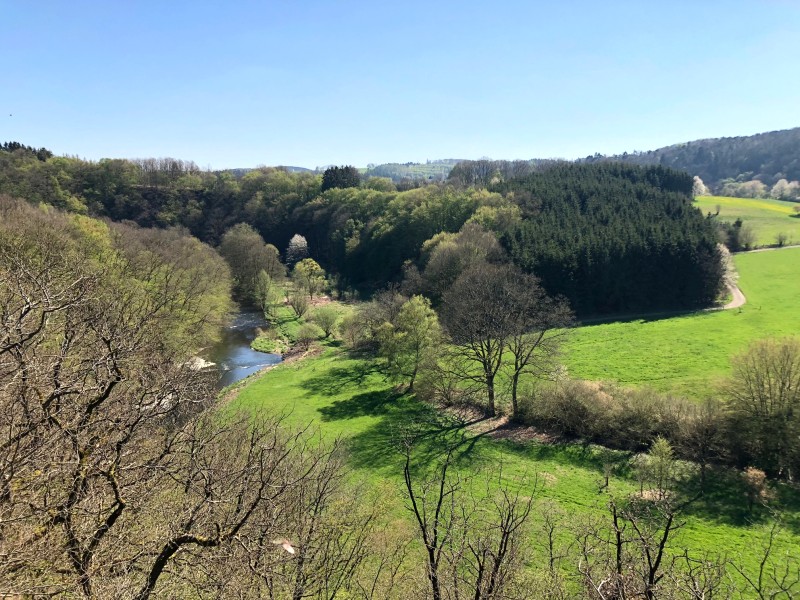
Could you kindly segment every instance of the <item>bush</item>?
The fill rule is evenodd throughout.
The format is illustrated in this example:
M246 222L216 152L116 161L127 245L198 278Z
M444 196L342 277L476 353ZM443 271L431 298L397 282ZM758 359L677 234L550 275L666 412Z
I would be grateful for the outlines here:
M324 332L316 325L311 323L305 323L298 328L297 337L297 341L299 345L306 349L308 349L311 343L320 339Z
M628 390L601 383L570 380L541 388L535 396L528 392L520 401L519 420L524 423L540 426L559 434L605 445L609 447L634 451L645 451L654 439L660 436L674 443L678 439L686 417L685 402L662 396L648 390Z
M318 325L322 330L326 338L330 337L331 333L335 330L336 324L339 319L340 315L339 311L333 306L323 306L315 309L311 316L312 321Z

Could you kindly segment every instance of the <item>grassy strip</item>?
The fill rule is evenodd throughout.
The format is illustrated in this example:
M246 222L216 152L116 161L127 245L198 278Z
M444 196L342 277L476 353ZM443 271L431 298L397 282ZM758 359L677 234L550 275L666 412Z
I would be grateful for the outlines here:
M799 333L796 314L796 303L800 293L800 248L788 248L772 251L735 255L735 263L740 276L739 284L748 301L742 308L727 311L701 312L669 317L634 318L617 322L583 326L572 333L565 347L564 359L571 376L591 380L613 381L630 386L650 386L660 391L697 398L713 394L717 382L730 374L730 357L746 349L751 342L765 337L795 335Z
M800 243L800 219L794 209L799 204L792 202L767 199L754 199L707 196L696 198L695 205L705 213L715 214L719 206L719 214L716 218L722 221L733 223L739 217L744 224L752 228L755 235L755 244L759 246L774 245L778 234L784 234L788 236L787 244Z

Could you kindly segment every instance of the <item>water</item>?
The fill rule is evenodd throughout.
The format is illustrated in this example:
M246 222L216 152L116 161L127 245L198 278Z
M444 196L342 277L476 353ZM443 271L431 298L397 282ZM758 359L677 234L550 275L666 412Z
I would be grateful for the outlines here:
M229 327L225 329L219 342L203 353L203 358L216 364L220 371L220 379L217 385L222 388L242 379L266 366L281 363L281 356L277 354L269 354L256 351L250 348L250 344L256 336L256 327L266 328L268 326L260 312L239 312L235 317Z

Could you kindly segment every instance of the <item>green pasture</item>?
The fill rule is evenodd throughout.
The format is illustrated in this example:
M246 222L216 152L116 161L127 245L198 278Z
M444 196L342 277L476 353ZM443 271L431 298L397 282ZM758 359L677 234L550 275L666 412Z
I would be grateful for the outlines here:
M738 254L734 259L739 275L739 285L748 302L739 309L699 312L660 318L644 318L580 327L572 332L565 349L565 360L570 375L577 378L618 382L624 385L652 387L660 391L700 398L714 393L716 383L730 374L730 358L746 349L752 341L769 336L800 335L800 321L798 317L798 300L800 296L800 248L785 248L768 251Z
M381 500L387 507L387 527L413 529L413 522L404 507L402 472L403 459L397 448L397 442L403 431L413 427L426 433L425 442L420 444L417 458L420 465L431 465L445 438L466 432L467 440L458 453L459 469L463 477L475 477L479 483L484 481L479 473L497 475L501 468L504 480L517 487L538 479L537 499L554 501L564 514L562 521L566 526L604 511L611 494L622 497L636 490L636 484L626 467L628 455L579 444L542 444L534 441L514 442L477 434L442 420L431 407L410 396L401 394L381 374L374 361L350 357L342 350L329 346L320 356L278 366L245 386L228 408L253 413L282 414L290 427L311 427L311 431L325 439L341 438L349 449L349 462L354 478L366 484L369 490L380 490ZM675 538L676 545L702 551L725 552L749 562L753 557L752 548L764 537L769 516L762 507L749 515L745 509L740 478L734 474L722 474L712 479L709 493L693 504L686 515L686 525ZM781 501L788 515L786 538L780 542L782 546L800 541L800 507L795 493L780 490ZM604 460L616 463L618 468L607 490L601 490ZM531 547L538 551L537 534L531 533ZM534 532L538 521L535 512L531 524Z
M246 384L228 407L250 413L282 414L290 427L306 427L323 439L339 438L347 445L353 476L381 494L391 527L414 528L404 507L402 459L396 442L409 427L426 433L418 454L419 465L429 464L447 439L462 433L468 438L459 451L459 468L464 477L501 470L505 479L518 486L537 478L539 486L538 498L554 501L563 512L565 524L603 513L610 494L624 496L637 488L627 465L628 454L580 444L545 444L534 441L514 442L475 432L442 418L432 407L400 392L384 377L375 361L351 356L331 342L319 356L280 365ZM728 375L731 355L744 350L750 341L770 335L799 334L795 305L800 294L800 247L772 251L742 254L735 258L747 304L739 309L585 326L574 331L564 354L572 376L616 381L628 385L647 385L663 390L698 397L713 393L714 382ZM764 538L770 517L761 507L751 514L746 512L740 477L730 470L712 476L708 493L689 507L685 525L676 539L676 545L738 557L754 569L756 560L754 550ZM781 548L800 545L800 496L790 486L779 486L777 494L786 529ZM604 461L617 464L608 490L600 490ZM691 474L684 484L688 495L696 484ZM536 536L532 533L531 542L536 549Z
M788 237L787 244L800 244L800 218L794 209L799 203L769 199L757 199L704 196L696 199L695 204L705 214L709 213L714 214L719 206L719 214L718 219L732 223L738 218L742 219L743 223L753 229L755 236L755 242L757 246L775 245L778 234L784 234Z

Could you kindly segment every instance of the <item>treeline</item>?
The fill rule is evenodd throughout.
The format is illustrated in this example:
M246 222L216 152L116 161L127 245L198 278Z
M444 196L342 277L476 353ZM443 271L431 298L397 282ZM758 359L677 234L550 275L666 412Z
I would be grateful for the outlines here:
M507 195L512 194L522 213L522 218L501 237L515 263L538 276L549 293L567 296L577 314L648 311L709 305L718 297L722 283L722 269L714 227L692 205L692 178L681 172L661 167L639 167L616 164L577 165L562 163L524 177L498 184L492 189Z
M750 136L706 139L693 141L644 152L626 153L609 157L598 154L584 158L583 162L593 163L598 162L619 161L642 165L659 165L683 170L702 179L714 193L724 195L731 193L723 191L725 184L757 181L767 188L774 186L779 180L800 181L800 127L792 129L762 133Z
M713 302L720 285L720 269L711 228L690 205L691 179L679 172L659 167L640 168L611 165L537 164L535 173L512 164L505 169L490 161L460 164L452 181L400 191L389 179L376 177L361 181L353 167L334 167L321 176L262 167L237 178L229 172L202 172L193 163L169 159L85 161L61 157L41 161L25 151L0 152L0 191L32 202L151 227L183 226L202 241L217 246L227 230L239 223L249 223L267 242L283 253L293 235L300 234L308 241L309 253L333 278L338 289L353 288L371 292L403 277L403 267L408 264L424 269L428 255L422 246L435 244L439 233L457 234L469 220L498 236L516 264L538 276L550 295L565 295L579 314L702 306Z

